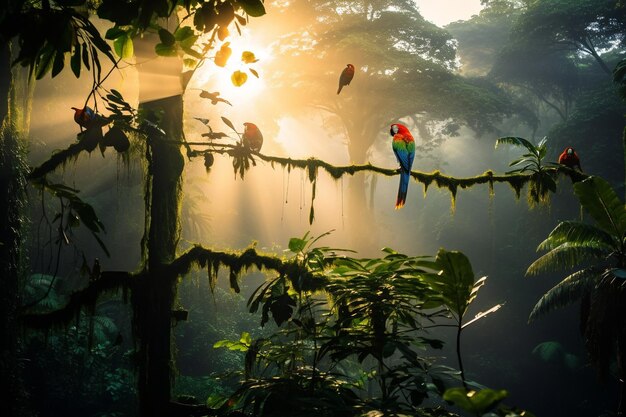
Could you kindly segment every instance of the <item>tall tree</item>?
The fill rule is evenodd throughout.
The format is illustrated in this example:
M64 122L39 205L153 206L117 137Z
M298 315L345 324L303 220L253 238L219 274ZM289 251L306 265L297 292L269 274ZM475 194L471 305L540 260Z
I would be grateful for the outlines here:
M517 23L513 35L541 49L546 45L557 45L572 52L580 52L592 56L597 63L608 76L612 73L610 66L605 61L601 55L601 51L612 48L617 45L622 47L626 38L626 5L618 0L580 0L576 1L562 0L538 0L529 4Z
M103 37L111 39L119 59L132 57L134 48L133 37L146 32L157 32L159 41L152 48L152 54L193 58L190 72L182 73L182 61L174 75L183 87L214 45L213 39L228 37L228 27L236 18L241 25L247 20L238 13L259 16L265 13L261 0L229 1L187 1L182 5L188 16L193 16L193 27L174 24L175 30L171 32L160 20L180 11L178 2L166 0L153 1L143 0L131 1L105 0L96 5L97 15L116 24L105 35L100 33L88 18L86 1L69 1L32 3L12 2L0 13L1 37L3 44L2 69L11 75L11 63L16 62L28 67L38 80L50 72L54 77L63 70L68 54L72 71L78 78L83 68L92 69L92 92L85 100L95 108L103 104L97 97L107 95L107 104L113 113L107 124L114 120L116 129L126 128L146 134L145 148L149 166L145 200L146 229L142 245L144 263L138 276L129 283L129 273L100 276L100 271L92 272L93 282L68 310L87 304L92 305L103 291L102 284L111 278L112 285L131 288L138 349L137 361L139 370L140 415L154 417L170 415L171 345L171 317L175 296L176 272L166 268L176 255L180 225L181 177L184 163L180 150L182 139L182 87L177 95L145 103L143 113L150 115L145 126L139 125L140 119L117 92L103 93L100 57L107 56L116 66L118 61ZM16 290L4 293L11 303L7 303L3 339L10 348L6 363L15 364L17 290L20 240L20 193L23 189L27 173L22 147L13 129L2 130L2 180L7 186L1 189L8 194L2 199L3 217L0 231L4 229L2 247L3 278L9 282L6 288ZM2 106L3 127L8 126L11 107L12 79L8 77L0 92L6 99ZM88 138L93 138L104 147L102 136L85 133L66 155L75 155L88 147ZM69 315L60 313L50 319L31 318L30 323L69 319ZM58 165L53 163L29 175L40 178ZM9 43L19 44L19 56L10 60ZM3 387L14 374L14 369L2 370ZM203 33L208 33L211 40L201 46L195 43ZM41 26L51 27L49 31L31 30ZM12 395L16 390L3 389L3 394Z

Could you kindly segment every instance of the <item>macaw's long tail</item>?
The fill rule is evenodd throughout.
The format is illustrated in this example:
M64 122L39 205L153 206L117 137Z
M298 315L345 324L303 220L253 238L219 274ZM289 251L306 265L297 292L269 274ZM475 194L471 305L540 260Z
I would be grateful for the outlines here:
M343 87L343 86L340 82L337 92L337 94L340 94L341 91Z
M410 174L402 171L400 175L400 180L397 198L395 209L399 209L403 207L405 203L409 184Z

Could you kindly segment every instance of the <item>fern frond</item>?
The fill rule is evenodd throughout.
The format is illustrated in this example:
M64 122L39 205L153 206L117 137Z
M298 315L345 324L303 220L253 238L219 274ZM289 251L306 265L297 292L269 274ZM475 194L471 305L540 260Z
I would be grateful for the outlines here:
M569 221L565 221L558 224L545 240L538 246L537 251L544 250L552 250L565 243L570 243L571 246L598 246L597 244L605 245L607 248L615 248L618 243L612 236L601 229L592 225L579 222Z
M582 263L588 261L602 261L612 252L603 245L593 244L593 242L585 246L576 246L565 243L553 249L536 260L527 268L526 275L536 275L543 272L556 271L576 267Z
M549 312L558 308L563 307L581 299L582 295L593 287L595 282L602 276L602 271L595 268L588 268L572 273L543 295L534 307L529 316L529 322Z

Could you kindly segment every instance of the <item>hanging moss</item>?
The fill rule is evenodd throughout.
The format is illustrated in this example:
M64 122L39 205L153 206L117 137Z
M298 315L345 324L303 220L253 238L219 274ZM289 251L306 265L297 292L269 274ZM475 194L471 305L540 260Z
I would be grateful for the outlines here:
M52 327L67 325L73 319L77 319L83 309L93 312L98 299L102 295L108 292L120 289L124 291L132 290L136 281L141 278L128 272L116 271L104 271L100 273L100 278L90 283L89 286L72 294L67 304L62 308L49 313L37 314L33 314L25 312L21 317L25 325L34 328L44 329Z

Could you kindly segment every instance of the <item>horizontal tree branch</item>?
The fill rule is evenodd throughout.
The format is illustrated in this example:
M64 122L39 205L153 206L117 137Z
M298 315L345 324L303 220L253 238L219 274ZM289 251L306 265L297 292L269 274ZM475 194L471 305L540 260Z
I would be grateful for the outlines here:
M137 276L125 271L103 271L97 279L93 281L85 288L76 292L72 293L68 302L63 308L47 313L32 313L26 312L20 316L26 326L33 328L48 328L57 325L63 325L68 323L79 315L82 308L87 307L95 307L98 297L106 292L121 289L132 289L133 283Z

